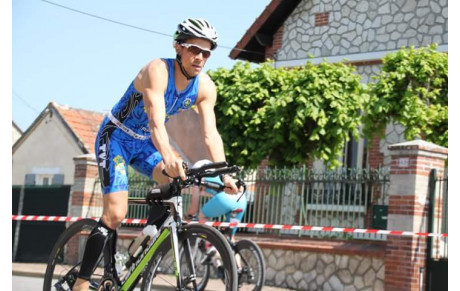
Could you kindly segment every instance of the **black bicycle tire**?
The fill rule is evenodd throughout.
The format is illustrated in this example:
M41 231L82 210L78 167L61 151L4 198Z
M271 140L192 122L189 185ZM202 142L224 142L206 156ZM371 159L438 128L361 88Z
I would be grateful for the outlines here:
M185 226L179 236L179 241L184 241L189 235L196 236L201 236L203 235L212 242L221 255L221 259L223 264L231 269L229 283L226 287L226 290L237 290L237 273L235 259L233 253L233 251L228 243L227 239L218 231L214 228L203 224L197 224L193 223ZM157 261L158 257L167 253L171 248L171 244L170 239L165 239L153 256L143 275L144 276L142 282L141 291L150 291L151 281L155 275L156 270L159 263Z
M258 245L253 241L252 240L242 239L236 243L234 248L235 252L235 255L241 251L243 249L247 249L254 253L256 258L259 269L260 276L257 279L256 287L255 287L254 291L258 291L262 290L262 288L265 282L265 269L266 271L264 256L262 251Z
M58 254L63 247L67 244L68 240L81 230L84 226L88 226L92 229L98 223L92 219L83 219L71 224L68 228L67 227L64 231L59 237L54 246L50 254L47 264L46 272L45 273L43 287L43 291L51 291L51 285L53 278L53 274L55 267L55 259Z

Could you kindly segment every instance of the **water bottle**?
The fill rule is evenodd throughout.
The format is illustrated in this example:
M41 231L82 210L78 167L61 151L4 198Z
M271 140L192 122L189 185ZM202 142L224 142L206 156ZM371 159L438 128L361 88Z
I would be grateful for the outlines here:
M140 235L133 241L129 247L128 251L131 256L131 257L136 258L143 250L147 244L150 239L157 233L157 229L155 225L147 225L142 231Z
M117 251L117 252L114 257L115 257L115 266L119 279L123 274L124 270L126 269L125 265L129 258L129 255L125 254L127 253L122 253Z

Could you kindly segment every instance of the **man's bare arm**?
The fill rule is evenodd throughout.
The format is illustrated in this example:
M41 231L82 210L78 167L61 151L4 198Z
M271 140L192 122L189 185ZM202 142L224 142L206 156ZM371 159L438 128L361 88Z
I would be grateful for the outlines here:
M166 172L173 177L179 176L183 179L185 179L185 174L182 165L182 159L176 156L171 147L165 125L165 118L166 118L164 94L167 87L168 77L168 73L166 65L162 60L156 59L145 66L141 71L138 77L142 89L145 108L148 117L150 130L153 143L163 157Z
M213 82L208 76L203 74L203 76L200 80L199 95L198 94L197 106L201 128L207 150L209 155L214 162L225 161L225 155L223 141L217 129L214 108L217 96L216 88ZM224 190L228 193L233 194L238 193L238 188L236 187L235 180L227 176L224 176L224 183L229 189Z

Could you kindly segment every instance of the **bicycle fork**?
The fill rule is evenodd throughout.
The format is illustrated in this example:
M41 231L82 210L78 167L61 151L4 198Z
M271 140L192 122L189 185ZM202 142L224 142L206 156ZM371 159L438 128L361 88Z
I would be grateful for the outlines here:
M177 290L185 290L185 287L183 275L181 271L180 257L179 252L179 246L177 230L177 226L173 223L171 226L171 240L174 257L174 264L175 274L177 282ZM186 279L185 283L192 282L193 290L197 290L196 277L196 272L192 256L190 242L188 238L184 240L184 246L183 244L185 258L190 275Z

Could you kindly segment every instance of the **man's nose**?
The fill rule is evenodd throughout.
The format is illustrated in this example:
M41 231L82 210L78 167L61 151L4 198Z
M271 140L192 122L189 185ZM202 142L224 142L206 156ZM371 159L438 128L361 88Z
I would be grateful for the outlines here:
M202 51L196 55L196 58L200 58L198 59L203 60L205 59L203 55L203 51Z

